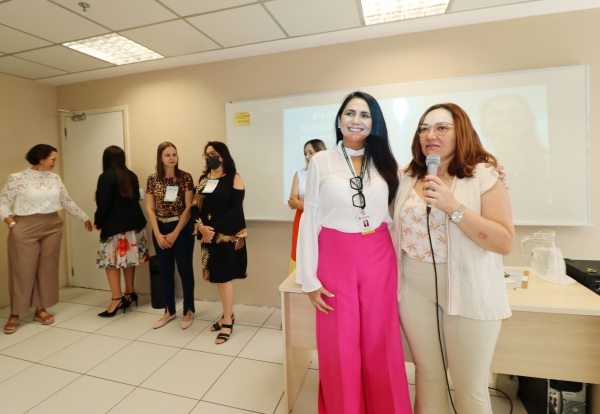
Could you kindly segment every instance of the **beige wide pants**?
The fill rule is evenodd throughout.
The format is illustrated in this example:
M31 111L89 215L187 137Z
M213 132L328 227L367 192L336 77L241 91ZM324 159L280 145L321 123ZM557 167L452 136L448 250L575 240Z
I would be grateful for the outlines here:
M416 390L414 414L455 414L449 403L444 369L441 355L436 316L438 311L442 330L442 342L450 374L454 388L454 404L458 414L492 414L491 404L488 389L488 377L495 346L501 327L501 320L476 320L458 316L449 316L445 314L447 299L447 287L445 265L437 265L439 309L435 302L435 277L432 263L422 262L404 257L402 261L402 295L400 309L401 324L406 336L415 364L415 386Z
M22 315L27 313L31 307L49 307L55 305L59 299L58 293L59 285L59 265L63 222L58 213L15 216L17 224L10 230L7 242L8 248L9 274L9 294L11 305L11 315Z

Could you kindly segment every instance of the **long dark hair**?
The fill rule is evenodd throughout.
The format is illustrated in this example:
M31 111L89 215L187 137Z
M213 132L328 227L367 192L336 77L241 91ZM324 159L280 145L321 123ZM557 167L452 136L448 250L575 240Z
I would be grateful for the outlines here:
M177 151L176 146L170 142L167 141L160 143L157 149L157 163L156 165L157 177L160 183L165 179L165 170L164 165L162 159L162 154L165 149L171 147ZM180 179L180 171L177 163L174 169L174 176Z
M204 153L206 153L206 149L211 145L214 149L220 156L223 160L223 166L224 174L236 173L236 168L235 163L225 143L217 141L209 141L204 148ZM207 176L211 169L207 164L202 174Z
M409 175L421 178L425 176L427 172L426 159L421 146L419 132L419 128L423 123L425 118L430 112L441 108L446 110L452 114L456 145L453 157L448 167L448 173L459 178L472 178L477 164L483 162L492 164L495 168L497 165L497 159L491 154L484 149L479 137L465 111L457 105L452 103L443 103L434 105L427 109L420 119L413 139L412 148L413 161L408 165L405 170Z
M367 137L365 147L365 165L369 166L372 161L377 171L386 182L388 187L388 203L391 203L394 198L399 185L398 170L398 165L393 155L389 142L387 129L384 117L381 109L375 98L364 92L357 91L348 95L343 102L337 114L335 127L336 133L336 142L338 143L343 140L343 136L339 127L339 121L344 110L350 101L356 98L364 100L367 104L371 113L372 126L370 135Z
M109 146L104 151L102 158L103 172L107 171L111 168L115 170L118 178L119 190L122 197L133 199L134 197L132 185L132 172L127 167L125 163L125 152L119 146Z

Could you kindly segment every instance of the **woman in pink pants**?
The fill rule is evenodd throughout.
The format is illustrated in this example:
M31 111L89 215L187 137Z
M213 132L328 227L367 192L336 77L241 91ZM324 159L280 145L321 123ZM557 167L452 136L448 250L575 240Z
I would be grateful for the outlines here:
M319 414L412 414L405 370L397 308L397 280L395 255L389 231L392 222L389 206L392 202L399 184L398 167L390 149L385 121L377 101L367 93L355 92L346 97L336 117L337 146L333 150L319 152L310 161L307 174L303 216L301 220L297 249L297 279L317 310L317 346L319 354Z

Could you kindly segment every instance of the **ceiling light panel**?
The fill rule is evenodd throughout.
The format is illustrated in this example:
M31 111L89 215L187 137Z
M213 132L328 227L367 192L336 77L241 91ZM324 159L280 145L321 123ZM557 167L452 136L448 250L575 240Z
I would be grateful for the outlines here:
M361 0L365 24L369 25L401 20L446 13L449 4L449 0Z
M141 45L115 33L72 42L66 43L62 45L116 65L121 65L163 58L163 56Z

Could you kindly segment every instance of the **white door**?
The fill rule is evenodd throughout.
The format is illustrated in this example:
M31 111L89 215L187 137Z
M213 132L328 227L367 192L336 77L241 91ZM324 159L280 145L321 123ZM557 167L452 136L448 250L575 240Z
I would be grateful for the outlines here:
M64 125L66 129L63 142L65 183L70 196L81 209L85 211L93 222L96 208L95 199L95 192L98 178L102 171L102 155L105 148L111 145L116 145L125 149L124 128L124 115L123 111L88 114L86 120L74 121L69 117L65 118ZM95 263L99 244L99 232L94 229L90 234L86 231L82 222L68 215L67 240L70 269L69 278L71 286L109 290L104 269L97 269Z

